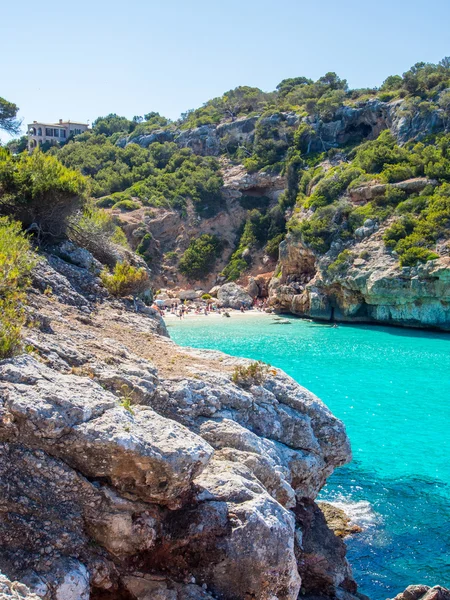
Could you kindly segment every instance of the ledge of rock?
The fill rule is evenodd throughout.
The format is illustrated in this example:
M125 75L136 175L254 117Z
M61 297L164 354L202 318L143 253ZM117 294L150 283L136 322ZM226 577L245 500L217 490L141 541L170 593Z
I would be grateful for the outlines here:
M179 348L167 338L157 315L127 301L111 299L100 285L95 295L86 269L49 255L35 271L36 283L30 296L30 314L39 316L27 331L27 341L35 351L0 363L0 568L10 580L20 581L43 600L103 600L107 598L136 598L140 600L248 600L296 600L301 586L313 592L325 588L330 597L352 596L356 589L342 544L328 528L314 500L333 469L351 460L351 452L345 429L320 400L278 369L271 369L257 385L241 386L231 380L235 367L247 362L215 352ZM44 293L48 281L53 282L53 294ZM322 569L312 568L315 561L324 565Z

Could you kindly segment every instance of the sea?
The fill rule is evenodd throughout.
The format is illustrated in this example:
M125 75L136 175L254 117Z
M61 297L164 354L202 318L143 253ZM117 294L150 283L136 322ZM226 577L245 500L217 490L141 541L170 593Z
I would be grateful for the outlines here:
M292 317L250 313L233 315L229 318L209 315L183 319L167 318L170 337L179 345L220 350L231 355L264 361L283 370L318 396L345 425L352 446L353 462L336 470L320 493L319 499L330 501L343 508L355 522L363 526L363 532L346 539L349 560L360 591L374 600L391 598L411 584L450 585L450 334L381 326L341 324L337 327Z

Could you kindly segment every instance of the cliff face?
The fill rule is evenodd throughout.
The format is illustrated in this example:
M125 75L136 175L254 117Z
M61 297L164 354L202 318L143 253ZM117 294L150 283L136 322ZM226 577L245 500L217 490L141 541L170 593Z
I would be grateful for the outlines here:
M76 255L70 261L48 255L37 267L30 300L27 342L32 352L0 363L1 420L0 425L0 480L2 488L0 510L0 569L9 579L0 580L7 597L32 597L31 592L46 600L125 599L197 600L220 599L296 600L301 586L307 594L351 599L357 590L345 557L345 546L327 527L323 516L313 500L334 468L349 461L351 454L344 427L316 397L277 369L262 369L257 377L232 377L237 366L250 363L218 353L177 348L169 339L159 315L143 304L111 299L92 272L76 264ZM9 581L20 580L32 591Z
M369 322L385 324L450 330L450 257L444 257L413 267L400 268L398 262L384 247L380 232L376 232L368 239L364 239L352 248L355 258L344 270L330 275L329 268L331 258L326 256L317 256L291 234L280 246L279 274L270 282L270 294L272 305L278 310L312 318L330 321Z
M181 147L190 148L194 153L207 156L219 156L233 146L247 144L251 146L255 141L256 125L270 125L276 128L280 138L284 138L289 131L293 132L302 123L310 125L317 134L309 144L308 152L319 152L351 143L357 143L367 139L375 139L384 129L390 129L401 145L410 140L420 140L428 135L442 131L448 131L450 123L443 109L436 107L425 113L416 112L412 114L404 110L405 100L385 102L375 98L355 106L343 106L338 109L331 120L323 120L316 116L301 117L293 112L282 112L266 117L259 115L243 117L216 125L205 125L192 129L165 131L161 130L148 135L120 139L118 144L123 147L130 143L136 143L144 147L156 142L172 141Z
M242 165L225 158L229 148L244 147L250 152L257 146L260 129L269 128L271 136L287 149L299 127L306 125L308 132L303 142L305 154L320 153L331 149L376 139L383 130L389 130L399 144L422 140L431 134L447 131L450 123L444 110L434 103L427 111L409 110L405 100L385 102L375 98L353 106L340 106L330 121L313 116L301 117L293 113L275 113L267 117L251 116L215 125L205 125L195 129L171 131L171 139L181 146L203 155L221 156L224 185L222 190L223 202L213 217L199 218L192 206L182 215L177 210L155 209L151 218L143 216L144 209L122 217L130 239L143 223L152 236L154 248L152 267L155 285L162 288L175 287L189 289L196 285L207 291L215 285L225 283L221 274L239 243L239 236L250 212L241 203L242 198L253 198L259 209L258 200L270 202L263 212L274 207L282 192L290 185L288 168L284 177L268 171L248 173ZM270 285L270 297L274 309L319 319L381 323L419 327L433 327L446 330L450 329L448 248L443 244L437 250L441 258L421 266L400 268L398 256L386 250L382 237L392 219L384 223L369 218L354 231L354 240L351 244L334 241L329 252L316 253L297 235L289 234L280 247L278 267L262 248L251 247L243 250L242 258L246 258L249 266L242 271L237 283L249 287L254 277L276 273ZM388 184L381 181L364 182L342 194L339 199L353 209L376 204L385 194L394 193L413 198L439 185L438 180L420 175ZM224 242L221 255L217 260L213 270L200 281L193 282L180 274L176 263L164 258L176 252L179 257L188 247L190 240L205 233L219 235ZM341 251L349 248L353 256L343 270L333 271L328 268ZM321 163L324 171L349 164L344 153ZM300 219L310 219L314 211L304 210ZM147 140L133 138L133 142L147 144ZM314 180L307 194L314 193Z
M151 234L151 259L152 280L155 288L176 288L189 289L197 285L207 291L217 283L223 282L225 278L218 276L227 264L231 255L239 241L239 237L250 211L242 202L243 196L256 206L264 206L264 210L269 210L277 204L277 199L286 187L286 178L280 175L258 172L250 174L240 165L234 165L223 159L222 164L223 181L222 194L222 202L212 216L200 218L191 201L184 212L162 208L152 209L150 216L147 209L143 208L124 214L117 210L114 214L121 218L122 226L132 244L137 244L139 235L144 231ZM214 269L195 282L188 279L181 273L171 256L181 257L191 241L204 234L218 235L222 243L222 250L215 263ZM261 250L253 249L251 271L253 275L274 271L276 261Z

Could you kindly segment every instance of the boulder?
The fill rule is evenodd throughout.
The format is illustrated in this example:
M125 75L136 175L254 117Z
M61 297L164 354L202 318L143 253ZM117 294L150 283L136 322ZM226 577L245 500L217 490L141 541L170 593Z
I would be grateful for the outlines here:
M359 525L352 523L350 517L346 514L344 510L327 502L318 502L317 504L324 515L328 526L338 537L342 538L362 531L362 529Z
M194 479L211 457L213 451L207 442L177 423L160 416L149 407L141 406L128 410L119 404L115 396L87 377L75 377L58 373L46 367L28 354L12 361L3 362L0 367L0 388L1 406L5 416L0 431L0 440L9 441L18 437L28 444L39 447L62 459L88 477L105 478L122 491L134 493L145 500L173 506L178 505L180 496L189 490Z
M217 293L217 298L222 307L229 308L240 309L243 305L249 308L252 304L252 297L240 286L234 282L230 282L221 286Z
M431 587L424 585L412 585L396 596L394 600L450 600L450 589L440 586Z
M182 290L178 293L178 297L181 301L188 300L190 301L198 298L198 292L195 290Z
M219 285L215 285L210 289L208 293L213 297L216 298L219 290L221 286Z
M258 297L260 294L260 290L255 278L251 277L249 280L246 291L253 299Z

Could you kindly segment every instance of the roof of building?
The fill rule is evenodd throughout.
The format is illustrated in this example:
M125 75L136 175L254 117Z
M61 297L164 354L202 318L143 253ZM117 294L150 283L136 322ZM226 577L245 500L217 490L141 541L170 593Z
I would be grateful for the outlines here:
M33 123L29 123L27 127L30 127L38 125L49 127L65 127L69 125L81 125L87 127L90 125L86 123L77 122L73 121L64 121L56 123L47 123L35 121Z

